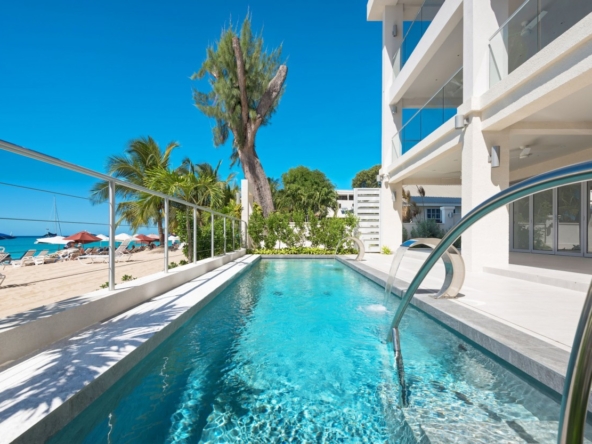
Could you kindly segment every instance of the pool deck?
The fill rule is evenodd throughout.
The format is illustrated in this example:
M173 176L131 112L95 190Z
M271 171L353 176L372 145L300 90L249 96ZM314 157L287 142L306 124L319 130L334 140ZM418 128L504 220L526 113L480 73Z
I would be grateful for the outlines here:
M444 278L444 268L441 260L431 271L415 298L414 305L528 375L561 394L570 350L591 275L583 273L592 260L583 259L573 265L578 272L526 266L530 258L524 255L512 256L510 265L500 269L493 269L480 273L472 273L467 275L459 297L455 299L434 299L429 296L440 288ZM383 285L391 265L393 255L367 254L362 262L354 262L352 256L345 260L348 264L379 284ZM396 285L399 289L407 286L427 256L428 251L413 251L406 255L398 272ZM553 258L539 256L544 265L552 265Z

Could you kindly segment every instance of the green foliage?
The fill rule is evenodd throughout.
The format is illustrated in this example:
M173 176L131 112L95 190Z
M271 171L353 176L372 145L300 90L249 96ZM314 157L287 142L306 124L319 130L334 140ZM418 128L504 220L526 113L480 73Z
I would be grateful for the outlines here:
M434 219L426 219L419 222L416 226L412 228L411 233L411 238L437 238L441 239L445 234L445 232Z
M406 228L404 226L403 229L403 234L402 232L403 242L404 242L410 239L409 234Z
M179 266L178 265L176 262L171 262L168 267L169 269L173 269Z
M381 165L379 164L368 169L360 171L357 173L352 181L352 188L379 188L380 184L377 182L376 178L379 172Z
M335 253L324 248L310 247L290 247L292 248L272 249L261 248L246 251L249 254L274 255L332 255ZM346 248L340 248L339 253L342 254L357 254L357 250L351 246Z
M275 199L274 204L278 210L292 213L296 211L307 213L311 211L318 215L326 215L328 208L337 209L337 196L334 186L322 171L316 170L312 170L303 166L299 166L292 168L282 175L283 189L275 190Z
M180 260L179 263L180 266L183 266L188 264L188 261L184 260Z
M282 46L271 51L266 50L262 35L252 35L250 16L246 16L239 34L231 25L228 29L223 29L219 40L214 47L206 48L206 59L197 73L193 74L192 79L202 79L207 76L211 90L206 93L194 89L193 96L197 108L207 116L215 119L216 124L213 128L214 145L224 145L232 132L233 138L232 166L239 160L238 152L246 143L246 127L242 119L242 112L236 56L232 43L234 37L239 37L240 44L245 66L245 82L246 86L249 118L253 120L260 119L259 125L266 125L275 111L284 91L283 84L269 111L262 115L258 114L258 108L270 82L274 77L280 66Z
M126 275L128 274L124 275L123 275L121 279L124 282L133 280L136 278L134 278L130 275Z
M99 288L104 289L109 287L109 282L105 282L105 283L99 286L101 287Z
M251 216L249 223L249 233L256 249L263 248L270 250L275 249L280 243L289 249L302 248L305 242L309 242L313 248L323 247L324 251L334 251L341 239L348 236L352 236L358 222L356 217L352 215L342 218L319 218L313 212L309 212L307 222L303 212L295 212L292 216L292 223L288 214L276 212L271 214L266 220L259 211L255 211ZM343 248L350 248L350 242L346 242Z
M392 252L388 246L383 246L381 250L382 254L388 255L392 254Z

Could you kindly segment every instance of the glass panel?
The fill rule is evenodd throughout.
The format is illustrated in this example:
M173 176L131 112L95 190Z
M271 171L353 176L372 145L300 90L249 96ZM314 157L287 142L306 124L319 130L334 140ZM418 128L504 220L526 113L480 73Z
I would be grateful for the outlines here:
M565 185L557 189L557 206L558 240L557 251L580 253L581 251L580 243L581 199L581 184Z
M539 251L553 251L554 247L554 235L553 210L553 190L549 190L533 195L533 219L534 223L533 238L533 249Z
M513 203L513 249L520 250L529 250L530 227L529 218L529 197L525 197Z
M393 137L393 155L397 158L399 148L401 154L404 154L451 118L457 113L457 108L462 104L463 96L463 85L462 68L421 108L406 108L402 109L402 127L398 134Z
M414 19L410 21L403 21L403 39L400 48L393 58L393 76L396 77L409 58L441 7L445 0L425 0Z
M562 34L592 11L592 2L588 0L539 0L527 0L509 19L490 40L490 87L501 80Z

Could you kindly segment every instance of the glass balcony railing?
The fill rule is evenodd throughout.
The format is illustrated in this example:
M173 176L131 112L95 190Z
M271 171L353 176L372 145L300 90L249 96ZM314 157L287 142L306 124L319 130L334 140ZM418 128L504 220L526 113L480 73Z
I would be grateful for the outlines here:
M457 108L463 103L463 76L461 67L449 80L427 103L420 108L406 108L402 109L402 126L398 133L392 138L393 161L408 151L457 113Z
M504 78L592 11L592 1L588 0L526 0L493 36L490 40L489 46L490 50L490 87Z
M399 49L393 58L393 66L394 78L398 75L401 69L405 64L444 2L444 0L424 0L424 1L413 21L403 21L403 39Z

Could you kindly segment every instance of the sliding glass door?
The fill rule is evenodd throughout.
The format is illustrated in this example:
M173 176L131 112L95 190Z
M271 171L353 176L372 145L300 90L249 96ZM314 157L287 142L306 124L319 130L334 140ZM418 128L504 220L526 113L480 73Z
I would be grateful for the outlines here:
M548 190L543 192L533 195L533 250L543 252L554 252L555 238L553 203L554 190Z
M557 188L556 210L557 218L557 252L562 253L577 254L581 254L581 219L582 201L581 196L582 192L582 188L581 184L572 184Z
M592 182L584 184L572 184L541 192L514 202L511 207L511 231L510 250L515 251L565 255L592 256Z

